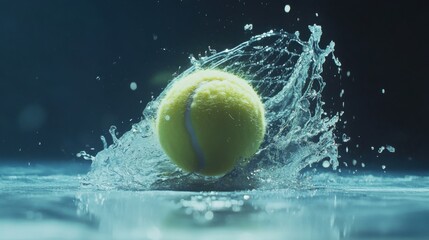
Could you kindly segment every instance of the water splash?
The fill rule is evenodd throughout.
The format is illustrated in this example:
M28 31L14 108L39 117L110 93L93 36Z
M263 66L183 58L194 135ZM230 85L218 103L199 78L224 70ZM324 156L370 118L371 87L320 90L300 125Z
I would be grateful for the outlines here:
M320 25L309 26L311 35L308 41L304 41L299 38L299 32L271 31L256 36L232 49L228 49L199 59L190 56L192 66L174 79L159 96L148 104L143 112L143 119L121 137L116 137L115 129L110 130L114 143L98 153L92 163L92 169L85 179L84 183L101 188L113 188L133 190L156 189L197 190L224 190L297 186L299 173L305 167L322 160L326 161L335 169L338 165L338 150L333 131L339 118L338 113L330 117L323 109L322 93L326 84L321 75L326 58L331 55L335 65L340 66L338 59L333 55L334 45L332 41L325 49L318 47L322 33ZM175 82L196 70L197 69L216 68L239 75L250 82L262 97L266 110L267 129L266 136L260 150L247 166L240 166L224 177L205 177L190 173L186 173L177 168L161 150L154 132L154 125L156 114L160 101Z

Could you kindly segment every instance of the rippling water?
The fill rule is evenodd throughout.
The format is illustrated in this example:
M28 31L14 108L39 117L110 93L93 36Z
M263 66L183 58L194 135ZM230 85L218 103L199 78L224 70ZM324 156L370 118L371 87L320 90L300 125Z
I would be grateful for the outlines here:
M144 191L109 190L94 190L80 185L81 177L85 175L87 169L71 171L72 165L54 166L4 167L0 169L0 239L220 239L409 239L426 239L429 234L427 223L429 216L429 177L416 176L380 175L343 176L331 173L313 175L310 181L314 187L302 188L284 188L273 190L249 190L228 192Z

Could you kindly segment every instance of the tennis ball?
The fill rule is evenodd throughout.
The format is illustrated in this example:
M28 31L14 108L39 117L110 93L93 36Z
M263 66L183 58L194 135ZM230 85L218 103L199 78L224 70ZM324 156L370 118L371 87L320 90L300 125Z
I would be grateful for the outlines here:
M156 129L161 147L172 161L185 171L197 173L208 176L222 175L230 171L238 164L245 163L257 152L264 137L265 129L264 107L259 96L247 81L235 75L219 70L198 70L176 81L167 91L160 103L157 114Z

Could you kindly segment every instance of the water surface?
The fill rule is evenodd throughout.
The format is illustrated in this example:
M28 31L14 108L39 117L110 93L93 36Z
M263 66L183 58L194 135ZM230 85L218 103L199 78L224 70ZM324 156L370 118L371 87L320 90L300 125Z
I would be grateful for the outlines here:
M221 191L190 192L186 191L154 191L96 190L80 185L81 178L78 167L69 164L50 166L2 167L0 173L0 239L220 239L322 239L426 239L429 234L427 226L429 215L429 177L384 174L380 176L364 174L359 176L334 173L322 173L312 176L307 187L269 190ZM85 175L86 166L80 173Z

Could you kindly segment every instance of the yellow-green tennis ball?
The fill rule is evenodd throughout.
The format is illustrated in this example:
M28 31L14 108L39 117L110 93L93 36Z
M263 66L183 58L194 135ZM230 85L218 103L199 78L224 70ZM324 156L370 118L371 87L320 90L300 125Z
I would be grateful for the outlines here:
M172 161L185 171L198 173L206 176L222 175L233 169L239 162L244 163L257 152L263 139L265 131L265 124L264 107L259 96L247 81L235 75L219 70L198 70L178 80L177 80L162 99L157 113L156 130L162 148Z

